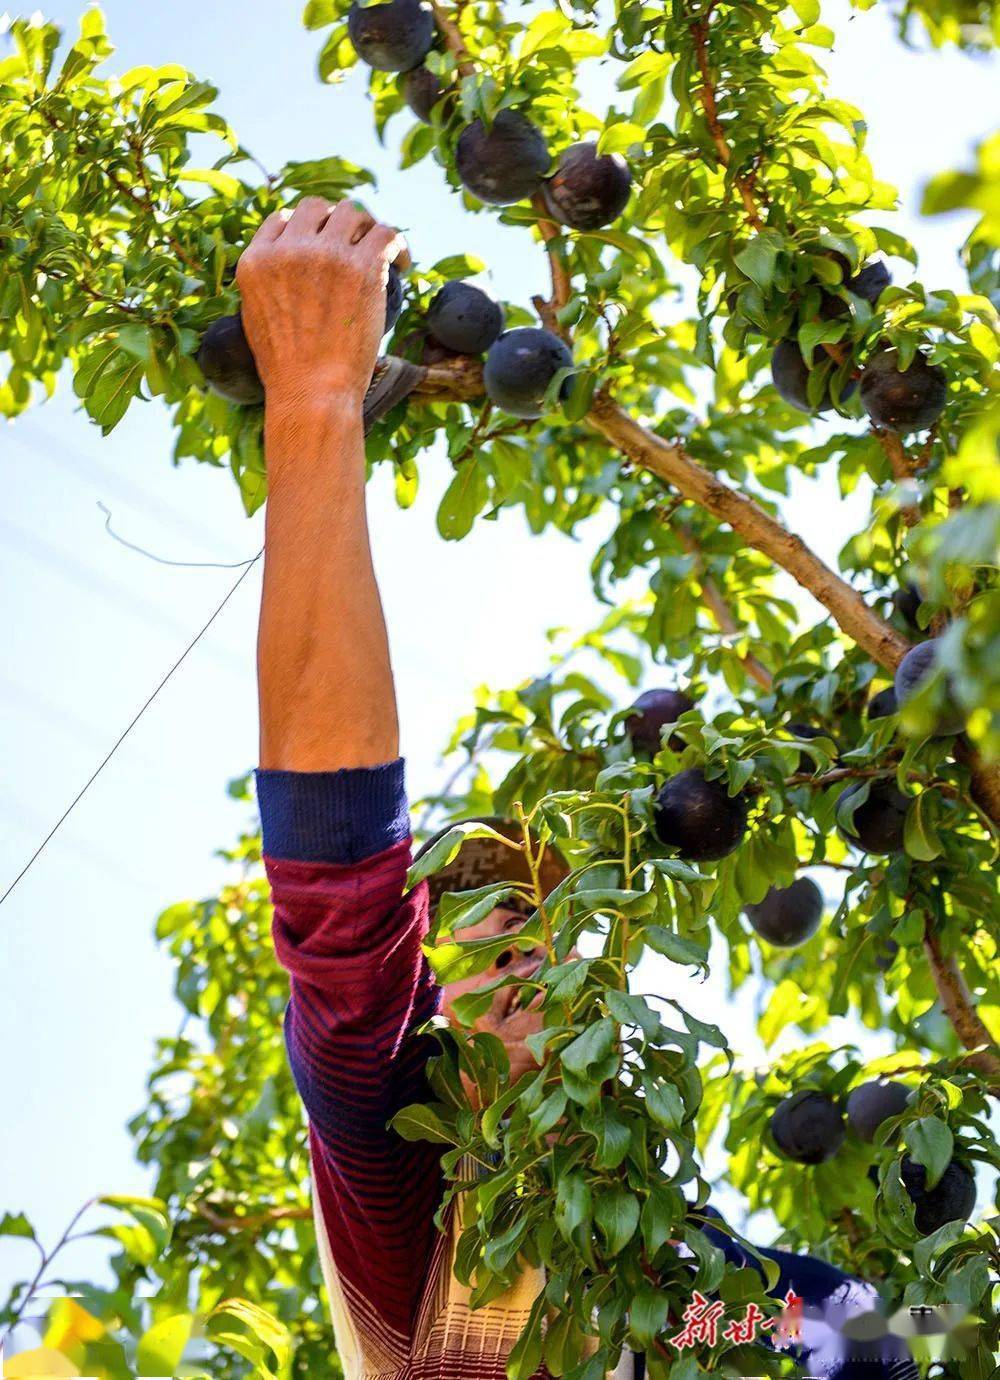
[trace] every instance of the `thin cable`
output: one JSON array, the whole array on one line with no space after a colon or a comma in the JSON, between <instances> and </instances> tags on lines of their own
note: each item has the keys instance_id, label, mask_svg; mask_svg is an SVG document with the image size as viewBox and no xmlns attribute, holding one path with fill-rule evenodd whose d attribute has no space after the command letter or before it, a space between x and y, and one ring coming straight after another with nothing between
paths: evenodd
<instances>
[{"instance_id":1,"label":"thin cable","mask_svg":"<svg viewBox=\"0 0 1000 1380\"><path fill-rule=\"evenodd\" d=\"M164 565L176 567L234 569L252 565L258 558L257 556L241 561L230 563L173 560L159 556L152 552L127 540L114 531L111 526L112 512L98 499L97 506L105 515L105 531L119 544L153 561Z\"/></svg>"},{"instance_id":2,"label":"thin cable","mask_svg":"<svg viewBox=\"0 0 1000 1380\"><path fill-rule=\"evenodd\" d=\"M124 730L101 762L0 898L1 907L39 857L65 821L113 757L126 738L176 671L212 625L253 567L263 554L263 547L243 570L223 599L200 630L168 671Z\"/></svg>"}]
</instances>

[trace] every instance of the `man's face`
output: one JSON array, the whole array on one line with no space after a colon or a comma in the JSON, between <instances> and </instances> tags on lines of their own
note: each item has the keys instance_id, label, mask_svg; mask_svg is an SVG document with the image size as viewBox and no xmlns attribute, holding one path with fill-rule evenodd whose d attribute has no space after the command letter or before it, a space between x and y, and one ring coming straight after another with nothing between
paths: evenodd
<instances>
[{"instance_id":1,"label":"man's face","mask_svg":"<svg viewBox=\"0 0 1000 1380\"><path fill-rule=\"evenodd\" d=\"M478 924L462 931L462 939L485 939L510 931L512 939L511 948L503 950L483 973L445 985L443 992L442 1010L451 1020L453 1003L459 997L507 975L529 977L537 971L545 954L540 946L527 950L520 949L513 941L514 936L524 923L526 916L502 905ZM504 1044L510 1060L512 1082L527 1070L538 1067L525 1042L526 1037L542 1028L542 1019L537 1000L524 1006L519 999L520 989L512 984L498 990L488 1011L476 1020L473 1028L496 1035Z\"/></svg>"}]
</instances>

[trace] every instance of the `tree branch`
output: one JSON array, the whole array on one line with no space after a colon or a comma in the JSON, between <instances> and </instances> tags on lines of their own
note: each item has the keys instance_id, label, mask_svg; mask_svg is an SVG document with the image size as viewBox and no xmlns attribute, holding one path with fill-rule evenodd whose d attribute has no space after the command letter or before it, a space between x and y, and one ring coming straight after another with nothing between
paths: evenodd
<instances>
[{"instance_id":1,"label":"tree branch","mask_svg":"<svg viewBox=\"0 0 1000 1380\"><path fill-rule=\"evenodd\" d=\"M706 565L701 548L693 536L683 526L679 525L673 529L682 545L695 559L704 601L712 613L721 632L728 637L739 637L745 630L740 627L727 602L713 579L706 572ZM772 675L760 660L751 654L738 657L747 673L763 688L769 690L772 685Z\"/></svg>"},{"instance_id":2,"label":"tree branch","mask_svg":"<svg viewBox=\"0 0 1000 1380\"><path fill-rule=\"evenodd\" d=\"M447 48L456 58L456 66L461 76L473 75L476 69L466 48L457 24L451 18L441 5L432 0L432 8L436 24Z\"/></svg>"},{"instance_id":3,"label":"tree branch","mask_svg":"<svg viewBox=\"0 0 1000 1380\"><path fill-rule=\"evenodd\" d=\"M547 300L536 295L532 300L545 327L565 339L569 338L566 329L558 322L557 313L569 300L572 290L570 278L563 255L560 227L550 219L541 193L536 193L531 203L538 216L538 229L544 243L550 266L551 284L551 297Z\"/></svg>"},{"instance_id":4,"label":"tree branch","mask_svg":"<svg viewBox=\"0 0 1000 1380\"><path fill-rule=\"evenodd\" d=\"M716 88L708 60L707 44L708 32L708 18L704 17L693 22L690 26L702 85L697 92L713 142L721 162L727 170L730 166L732 153L718 114ZM733 180L741 198L748 221L753 228L759 231L763 228L754 191L755 180L753 176L736 175Z\"/></svg>"},{"instance_id":5,"label":"tree branch","mask_svg":"<svg viewBox=\"0 0 1000 1380\"><path fill-rule=\"evenodd\" d=\"M944 1012L963 1047L971 1052L965 1064L990 1082L992 1092L1000 1095L1000 1053L992 1036L978 1014L974 1001L954 956L945 956L929 920L925 923L924 948Z\"/></svg>"},{"instance_id":6,"label":"tree branch","mask_svg":"<svg viewBox=\"0 0 1000 1380\"><path fill-rule=\"evenodd\" d=\"M908 455L899 436L895 433L873 426L872 430L885 454L897 483L903 484L914 476L917 467ZM901 504L900 513L906 526L912 528L922 520L919 504Z\"/></svg>"},{"instance_id":7,"label":"tree branch","mask_svg":"<svg viewBox=\"0 0 1000 1380\"><path fill-rule=\"evenodd\" d=\"M312 1209L307 1206L293 1206L275 1207L259 1213L245 1216L225 1216L217 1212L203 1201L197 1201L193 1206L196 1212L218 1232L257 1232L285 1222L308 1220L312 1217Z\"/></svg>"}]
</instances>

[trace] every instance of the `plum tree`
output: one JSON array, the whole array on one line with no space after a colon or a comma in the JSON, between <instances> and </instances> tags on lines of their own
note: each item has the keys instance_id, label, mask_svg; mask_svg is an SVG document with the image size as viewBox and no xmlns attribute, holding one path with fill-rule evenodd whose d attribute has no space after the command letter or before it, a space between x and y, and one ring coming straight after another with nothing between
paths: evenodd
<instances>
[{"instance_id":1,"label":"plum tree","mask_svg":"<svg viewBox=\"0 0 1000 1380\"><path fill-rule=\"evenodd\" d=\"M434 42L435 28L432 7L426 0L379 0L375 3L364 4L355 0L348 13L347 27L351 43L362 60L376 70L391 72L405 72L421 64Z\"/></svg>"},{"instance_id":2,"label":"plum tree","mask_svg":"<svg viewBox=\"0 0 1000 1380\"><path fill-rule=\"evenodd\" d=\"M899 1116L907 1107L911 1091L906 1085L890 1080L877 1079L866 1082L855 1088L849 1093L846 1104L847 1119L852 1130L864 1141L870 1143L874 1141L876 1131L889 1118Z\"/></svg>"},{"instance_id":3,"label":"plum tree","mask_svg":"<svg viewBox=\"0 0 1000 1380\"><path fill-rule=\"evenodd\" d=\"M454 280L445 284L431 301L426 317L427 329L433 338L448 349L464 355L478 355L487 350L498 338L503 330L504 314L501 304L481 287L461 280Z\"/></svg>"},{"instance_id":4,"label":"plum tree","mask_svg":"<svg viewBox=\"0 0 1000 1380\"><path fill-rule=\"evenodd\" d=\"M819 401L814 404L809 400L808 383L812 371L806 362L798 343L791 339L783 339L775 346L771 360L772 381L780 396L791 405L802 411L810 413L824 412L833 406L831 380L828 376ZM841 391L841 398L844 402L852 395L856 386L853 380L848 380Z\"/></svg>"},{"instance_id":5,"label":"plum tree","mask_svg":"<svg viewBox=\"0 0 1000 1380\"><path fill-rule=\"evenodd\" d=\"M208 327L200 341L197 362L206 381L214 392L234 404L244 406L259 404L264 401L265 393L242 323L241 314L220 317ZM389 267L387 290L385 332L390 331L401 313L405 293L400 272L394 264Z\"/></svg>"},{"instance_id":6,"label":"plum tree","mask_svg":"<svg viewBox=\"0 0 1000 1380\"><path fill-rule=\"evenodd\" d=\"M255 405L264 402L264 389L242 323L241 315L237 314L221 317L210 325L201 340L197 357L198 364L206 380L214 392L228 401L241 406Z\"/></svg>"},{"instance_id":7,"label":"plum tree","mask_svg":"<svg viewBox=\"0 0 1000 1380\"><path fill-rule=\"evenodd\" d=\"M456 169L464 186L482 202L501 205L514 203L533 196L540 189L551 162L545 141L540 131L520 110L506 109L499 111L489 128L478 118L464 129L458 139L455 152Z\"/></svg>"},{"instance_id":8,"label":"plum tree","mask_svg":"<svg viewBox=\"0 0 1000 1380\"><path fill-rule=\"evenodd\" d=\"M435 0L433 51L407 74L353 66L346 0L308 0L306 23L324 30L320 67L330 109L303 162L271 154L267 173L223 118L209 84L153 62L116 77L97 9L87 6L79 42L63 44L50 24L14 21L4 33L0 89L0 415L17 419L70 374L82 417L109 433L139 400L170 417L177 460L214 466L252 513L268 495L261 409L213 397L194 356L209 326L239 309L234 267L262 219L308 195L370 198L368 172L336 155L350 89L366 81L381 173L397 151L414 257L405 325L392 340L415 390L368 433L365 471L405 509L443 477L436 524L444 541L463 541L483 521L540 534L604 605L593 625L560 630L544 659L461 705L442 782L416 781L428 827L497 814L516 821L517 903L544 958L530 985L509 973L510 996L541 1008L540 1079L515 1091L495 1048L454 1018L422 1108L401 1131L440 1127L445 1194L468 1199L458 1256L486 1298L520 1280L525 1256L560 1280L548 1328L533 1309L510 1374L614 1372L623 1347L646 1353L646 1372L771 1373L788 1360L728 1344L675 1358L658 1306L679 1317L691 1281L677 1239L714 1269L690 1203L710 1180L774 1221L784 1243L883 1282L886 1300L952 1298L983 1321L983 1340L952 1371L991 1375L1000 1322L982 1229L918 1252L899 1219L898 1146L851 1142L815 1173L773 1150L767 1124L785 1092L816 1089L837 1140L839 1099L891 1067L919 1085L901 1137L910 1154L982 1163L993 1206L1000 1151L983 1132L1000 1080L994 826L1000 818L1000 661L994 653L997 318L990 305L999 235L985 213L996 149L985 144L980 167L930 184L929 208L967 199L976 230L946 283L927 282L899 228L856 109L831 93L821 68L831 16L813 4L558 6ZM115 1235L113 1269L79 1290L109 1333L74 1369L123 1377L152 1352L163 1371L247 1380L256 1363L229 1355L207 1319L225 1290L268 1313L266 1369L305 1376L337 1370L308 1221L309 1141L280 1039L288 986L275 962L259 835L252 828L227 850L232 869L211 896L169 908L158 928L189 1026L157 1046L146 1105L131 1125L162 1206L141 1205L145 1230ZM427 309L444 287L487 271L471 251L504 241L507 326L547 331L540 390L505 415L479 358L456 354L426 331ZM878 715L879 696L916 640L941 634L969 722L959 741L906 737ZM951 402L939 425L913 441L842 401L863 365L883 350L945 370ZM584 142L627 160L633 188L615 223L576 232L546 155ZM680 786L628 738L624 711L661 666L699 701L684 730ZM819 879L834 917L803 950L757 952L743 910L807 870ZM456 896L425 940L433 971L486 971L461 922L484 899ZM795 410L772 387L768 365L783 340L809 365ZM556 893L532 879L530 838L544 835L573 873ZM795 762L789 721L827 727L837 763ZM891 782L889 856L852 846ZM197 1328L193 1354L164 1358L154 1343L180 1310ZM908 581L925 591L930 633L910 627L890 599ZM719 1026L690 1009L691 968L707 973ZM433 599L433 638L462 637L453 599ZM521 203L479 204L473 183L499 161L498 191ZM517 611L528 632L544 606L543 565ZM918 23L931 0L856 11L874 44L881 10L903 8ZM850 786L873 794L854 825L833 800ZM958 0L940 0L934 38L952 42ZM1 1333L31 1296L28 1286L0 1306ZM469 230L436 250L446 210ZM918 725L930 688L904 705L903 729ZM891 288L877 255L914 265ZM817 550L795 520L806 513L830 557ZM494 1172L458 1184L469 1156ZM751 1053L741 1014L753 1010L760 1042ZM254 811L247 783L235 788L242 816ZM572 385L551 404L571 354ZM171 1244L151 1265L152 1235Z\"/></svg>"},{"instance_id":9,"label":"plum tree","mask_svg":"<svg viewBox=\"0 0 1000 1380\"><path fill-rule=\"evenodd\" d=\"M933 425L943 412L947 399L947 375L941 367L929 364L924 354L918 351L906 369L901 369L898 353L891 349L884 349L875 354L863 368L860 379L860 395L863 408L876 425L897 432L923 430Z\"/></svg>"},{"instance_id":10,"label":"plum tree","mask_svg":"<svg viewBox=\"0 0 1000 1380\"><path fill-rule=\"evenodd\" d=\"M884 854L902 851L905 841L905 824L910 801L895 785L887 781L879 781L869 784L867 798L854 806L849 825L846 821L840 822L840 832L848 842L868 853ZM846 788L838 797L836 804L838 819L852 810L851 802L866 789L866 782L858 782Z\"/></svg>"},{"instance_id":11,"label":"plum tree","mask_svg":"<svg viewBox=\"0 0 1000 1380\"><path fill-rule=\"evenodd\" d=\"M772 887L760 903L745 905L744 910L754 931L769 943L777 947L796 947L808 941L818 930L822 917L824 905L822 892L812 879L800 876L786 888Z\"/></svg>"},{"instance_id":12,"label":"plum tree","mask_svg":"<svg viewBox=\"0 0 1000 1380\"><path fill-rule=\"evenodd\" d=\"M598 155L594 142L587 141L572 145L561 154L555 171L543 184L543 200L554 219L577 230L592 231L609 224L620 216L629 198L632 180L627 163L619 154Z\"/></svg>"},{"instance_id":13,"label":"plum tree","mask_svg":"<svg viewBox=\"0 0 1000 1380\"><path fill-rule=\"evenodd\" d=\"M903 1184L914 1205L915 1226L922 1236L927 1236L950 1222L968 1220L974 1210L976 1198L976 1187L974 1175L965 1165L953 1159L946 1167L939 1181L931 1188L926 1187L927 1169L909 1157L903 1157L900 1172Z\"/></svg>"},{"instance_id":14,"label":"plum tree","mask_svg":"<svg viewBox=\"0 0 1000 1380\"><path fill-rule=\"evenodd\" d=\"M656 794L653 809L653 824L657 838L666 846L676 848L681 857L693 861L714 861L724 858L738 848L746 832L748 812L745 799L740 795L730 795L723 780L708 780L699 768L687 768L665 782Z\"/></svg>"},{"instance_id":15,"label":"plum tree","mask_svg":"<svg viewBox=\"0 0 1000 1380\"><path fill-rule=\"evenodd\" d=\"M895 698L900 709L917 693L923 683L934 674L940 659L940 640L930 639L911 648L897 667L894 684ZM934 714L933 733L936 737L952 736L961 732L965 725L965 714L956 703L950 678L945 677L943 702Z\"/></svg>"},{"instance_id":16,"label":"plum tree","mask_svg":"<svg viewBox=\"0 0 1000 1380\"><path fill-rule=\"evenodd\" d=\"M771 1115L769 1127L774 1144L783 1156L800 1164L811 1165L821 1164L833 1157L840 1149L845 1138L844 1115L834 1100L820 1091L803 1089L789 1096L780 1103Z\"/></svg>"},{"instance_id":17,"label":"plum tree","mask_svg":"<svg viewBox=\"0 0 1000 1380\"><path fill-rule=\"evenodd\" d=\"M694 708L694 702L689 695L679 689L661 688L642 692L637 698L625 723L626 730L634 750L654 754L661 749L661 730L667 724L676 722L682 715ZM682 751L685 745L679 735L670 735L669 744L676 751Z\"/></svg>"},{"instance_id":18,"label":"plum tree","mask_svg":"<svg viewBox=\"0 0 1000 1380\"><path fill-rule=\"evenodd\" d=\"M557 373L562 369L572 367L573 357L565 343L550 331L541 328L519 327L502 333L488 351L483 376L484 387L489 398L500 407L515 416L534 419L542 414L547 393ZM565 385L560 394L565 395Z\"/></svg>"},{"instance_id":19,"label":"plum tree","mask_svg":"<svg viewBox=\"0 0 1000 1380\"><path fill-rule=\"evenodd\" d=\"M422 64L406 72L401 78L400 89L404 99L411 110L423 123L431 123L434 108L444 94L446 89L437 74Z\"/></svg>"}]
</instances>

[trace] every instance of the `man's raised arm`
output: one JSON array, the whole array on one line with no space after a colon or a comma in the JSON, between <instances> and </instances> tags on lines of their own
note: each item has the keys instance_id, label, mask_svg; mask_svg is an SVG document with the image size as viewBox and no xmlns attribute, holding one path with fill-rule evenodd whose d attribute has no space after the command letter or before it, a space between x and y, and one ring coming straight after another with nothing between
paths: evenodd
<instances>
[{"instance_id":1,"label":"man's raised arm","mask_svg":"<svg viewBox=\"0 0 1000 1380\"><path fill-rule=\"evenodd\" d=\"M362 401L372 375L383 330L388 267L405 250L400 236L349 201L332 208L320 198L307 198L287 221L278 213L265 221L237 268L245 327L266 392L265 443L268 477L264 581L258 645L261 767L310 772L385 764L398 756L398 721L385 625L370 553L366 517Z\"/></svg>"}]
</instances>

